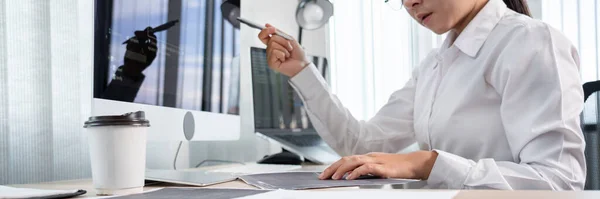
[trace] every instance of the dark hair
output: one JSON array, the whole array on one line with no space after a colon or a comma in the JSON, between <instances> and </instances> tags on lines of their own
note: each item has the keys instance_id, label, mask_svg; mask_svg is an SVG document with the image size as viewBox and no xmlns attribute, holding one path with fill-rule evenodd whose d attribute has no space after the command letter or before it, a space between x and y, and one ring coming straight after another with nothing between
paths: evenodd
<instances>
[{"instance_id":1,"label":"dark hair","mask_svg":"<svg viewBox=\"0 0 600 199\"><path fill-rule=\"evenodd\" d=\"M514 11L531 17L532 16L531 14L527 3L526 0L503 0L507 7Z\"/></svg>"}]
</instances>

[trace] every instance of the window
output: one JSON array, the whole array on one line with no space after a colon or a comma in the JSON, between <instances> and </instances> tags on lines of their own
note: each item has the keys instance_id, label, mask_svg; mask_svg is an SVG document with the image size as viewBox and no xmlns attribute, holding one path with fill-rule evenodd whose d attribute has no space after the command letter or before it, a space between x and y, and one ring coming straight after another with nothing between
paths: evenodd
<instances>
[{"instance_id":1,"label":"window","mask_svg":"<svg viewBox=\"0 0 600 199\"><path fill-rule=\"evenodd\" d=\"M573 43L579 52L581 67L581 75L583 82L595 81L599 79L598 60L598 56L600 56L599 46L600 36L600 32L598 32L599 20L599 12L600 4L594 0L543 0L541 3L542 10L541 19L555 28L562 31ZM597 124L597 116L598 98L593 94L586 102L584 110L582 123L587 124Z\"/></svg>"},{"instance_id":2,"label":"window","mask_svg":"<svg viewBox=\"0 0 600 199\"><path fill-rule=\"evenodd\" d=\"M403 87L412 75L412 71L432 49L441 45L444 37L436 35L415 22L404 9L398 10L384 3L384 1L344 0L332 0L336 11L335 16L330 21L330 45L332 65L332 73L331 80L332 90L357 119L369 119L386 103L393 92Z\"/></svg>"}]
</instances>

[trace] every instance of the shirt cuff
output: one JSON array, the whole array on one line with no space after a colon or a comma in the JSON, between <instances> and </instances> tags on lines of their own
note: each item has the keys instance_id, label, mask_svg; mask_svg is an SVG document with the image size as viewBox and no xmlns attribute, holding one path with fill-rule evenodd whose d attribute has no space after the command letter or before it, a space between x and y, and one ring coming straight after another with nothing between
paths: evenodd
<instances>
[{"instance_id":1,"label":"shirt cuff","mask_svg":"<svg viewBox=\"0 0 600 199\"><path fill-rule=\"evenodd\" d=\"M465 181L471 168L473 166L469 160L459 156L453 154L438 150L433 150L438 153L438 155L427 181L428 185L441 188L454 189L462 189Z\"/></svg>"},{"instance_id":2,"label":"shirt cuff","mask_svg":"<svg viewBox=\"0 0 600 199\"><path fill-rule=\"evenodd\" d=\"M326 93L328 88L327 83L318 70L315 65L311 63L307 66L300 72L293 77L289 81L292 86L299 94L305 101L313 99L325 92Z\"/></svg>"}]
</instances>

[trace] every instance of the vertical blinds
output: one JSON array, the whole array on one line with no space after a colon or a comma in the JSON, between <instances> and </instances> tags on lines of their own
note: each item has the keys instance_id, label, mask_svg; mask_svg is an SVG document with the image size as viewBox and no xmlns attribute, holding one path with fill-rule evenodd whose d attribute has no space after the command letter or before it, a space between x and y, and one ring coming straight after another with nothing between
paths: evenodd
<instances>
[{"instance_id":1,"label":"vertical blinds","mask_svg":"<svg viewBox=\"0 0 600 199\"><path fill-rule=\"evenodd\" d=\"M89 163L85 139L82 134L82 119L89 114L80 104L88 104L91 99L83 96L91 96L91 87L84 87L91 84L81 82L90 80L90 75L82 76L80 74L91 74L92 63L90 57L92 46L91 42L83 41L81 35L92 34L93 21L79 21L91 19L87 17L79 17L78 9L85 9L89 13L92 9L93 1L61 0L38 1L34 0L9 0L0 2L0 184L10 184L82 178L89 177ZM82 23L90 26L81 27Z\"/></svg>"}]
</instances>

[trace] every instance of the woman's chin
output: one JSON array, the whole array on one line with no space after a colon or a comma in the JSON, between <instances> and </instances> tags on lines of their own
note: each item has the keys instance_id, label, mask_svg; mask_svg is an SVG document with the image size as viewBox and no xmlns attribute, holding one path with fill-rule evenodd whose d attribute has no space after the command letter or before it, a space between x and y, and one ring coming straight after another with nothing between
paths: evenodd
<instances>
[{"instance_id":1,"label":"woman's chin","mask_svg":"<svg viewBox=\"0 0 600 199\"><path fill-rule=\"evenodd\" d=\"M436 34L441 35L446 33L451 30L447 28L442 28L434 26L428 27L430 26L425 27L427 28Z\"/></svg>"}]
</instances>

